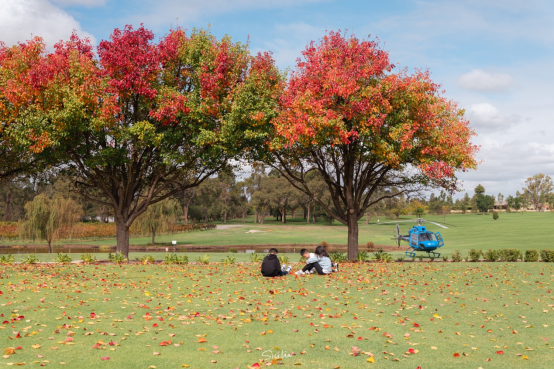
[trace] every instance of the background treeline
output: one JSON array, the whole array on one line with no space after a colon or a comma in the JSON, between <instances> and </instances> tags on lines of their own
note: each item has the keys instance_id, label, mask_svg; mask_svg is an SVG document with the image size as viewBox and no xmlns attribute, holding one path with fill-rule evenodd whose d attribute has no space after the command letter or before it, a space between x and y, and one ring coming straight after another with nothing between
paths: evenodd
<instances>
[{"instance_id":1,"label":"background treeline","mask_svg":"<svg viewBox=\"0 0 554 370\"><path fill-rule=\"evenodd\" d=\"M151 236L154 245L156 235L206 229L212 227L207 225L216 222L226 223L231 219L238 219L245 223L247 216L251 216L256 224L263 224L269 218L283 223L294 222L333 224L334 219L320 204L293 186L276 171L270 171L262 166L254 166L249 176L241 179L229 167L206 180L198 188L188 189L150 207L137 221L130 230L133 236ZM40 178L20 177L4 183L0 188L0 239L44 240L50 244L55 240L64 240L114 237L116 233L113 217L108 208L85 200L76 193L70 180L62 174L50 173L47 181ZM554 197L552 181L549 176L539 174L527 179L525 187L514 195L487 195L482 184L476 187L472 196L467 193L460 199L453 200L453 196L442 191L437 196L433 193L428 197L416 197L398 196L381 201L368 209L365 215L365 224L372 218L385 217L396 219L403 215L422 216L426 214L446 215L452 212L460 213L475 212L485 213L495 208L518 212L529 208L537 211L553 209ZM334 211L334 206L328 188L315 170L308 179L310 188L315 189L314 196Z\"/></svg>"}]
</instances>

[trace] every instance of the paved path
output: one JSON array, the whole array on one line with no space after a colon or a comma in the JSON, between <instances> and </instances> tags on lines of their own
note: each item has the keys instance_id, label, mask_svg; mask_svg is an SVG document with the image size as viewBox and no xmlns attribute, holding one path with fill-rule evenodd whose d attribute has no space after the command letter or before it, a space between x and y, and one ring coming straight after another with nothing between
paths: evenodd
<instances>
[{"instance_id":1,"label":"paved path","mask_svg":"<svg viewBox=\"0 0 554 370\"><path fill-rule=\"evenodd\" d=\"M240 225L234 224L232 225L217 225L216 228L217 229L225 230L226 229L237 227L244 227L248 225Z\"/></svg>"}]
</instances>

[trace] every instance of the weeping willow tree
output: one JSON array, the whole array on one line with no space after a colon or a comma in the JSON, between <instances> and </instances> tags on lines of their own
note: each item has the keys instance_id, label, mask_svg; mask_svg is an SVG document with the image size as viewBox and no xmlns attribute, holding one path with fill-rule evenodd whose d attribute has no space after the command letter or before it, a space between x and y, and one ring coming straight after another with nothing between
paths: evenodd
<instances>
[{"instance_id":1,"label":"weeping willow tree","mask_svg":"<svg viewBox=\"0 0 554 370\"><path fill-rule=\"evenodd\" d=\"M142 215L138 217L133 226L133 229L138 229L144 235L152 235L152 245L155 245L155 238L156 234L169 232L181 214L181 208L178 202L177 202L172 199L168 199L149 206L147 210Z\"/></svg>"},{"instance_id":2,"label":"weeping willow tree","mask_svg":"<svg viewBox=\"0 0 554 370\"><path fill-rule=\"evenodd\" d=\"M78 221L82 211L81 207L74 201L68 198L64 198L60 195L56 195L50 199L46 194L41 194L36 196L33 200L25 205L25 219L20 222L20 237L25 239L44 240L48 243L48 251L52 254L52 242L60 237L63 231L69 229Z\"/></svg>"}]
</instances>

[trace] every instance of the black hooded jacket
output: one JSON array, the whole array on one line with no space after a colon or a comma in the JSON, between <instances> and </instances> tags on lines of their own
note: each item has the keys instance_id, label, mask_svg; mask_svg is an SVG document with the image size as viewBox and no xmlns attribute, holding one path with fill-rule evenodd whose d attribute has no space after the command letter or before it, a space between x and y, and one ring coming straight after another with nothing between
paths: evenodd
<instances>
[{"instance_id":1,"label":"black hooded jacket","mask_svg":"<svg viewBox=\"0 0 554 370\"><path fill-rule=\"evenodd\" d=\"M263 276L270 277L279 276L281 272L281 267L279 259L278 259L277 255L272 254L268 254L264 259L261 266L261 272Z\"/></svg>"}]
</instances>

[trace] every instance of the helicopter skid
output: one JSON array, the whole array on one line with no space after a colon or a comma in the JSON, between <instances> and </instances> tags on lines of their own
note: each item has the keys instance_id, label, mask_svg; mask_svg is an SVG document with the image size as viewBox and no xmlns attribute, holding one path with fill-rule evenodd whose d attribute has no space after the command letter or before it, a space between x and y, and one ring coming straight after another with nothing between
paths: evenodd
<instances>
[{"instance_id":1,"label":"helicopter skid","mask_svg":"<svg viewBox=\"0 0 554 370\"><path fill-rule=\"evenodd\" d=\"M414 258L416 257L416 253L414 252L420 251L420 250L409 248L405 251L405 257L408 258ZM426 251L428 253L428 258L439 258L441 254L436 252L430 251ZM421 251L421 252L425 252L425 251Z\"/></svg>"}]
</instances>

